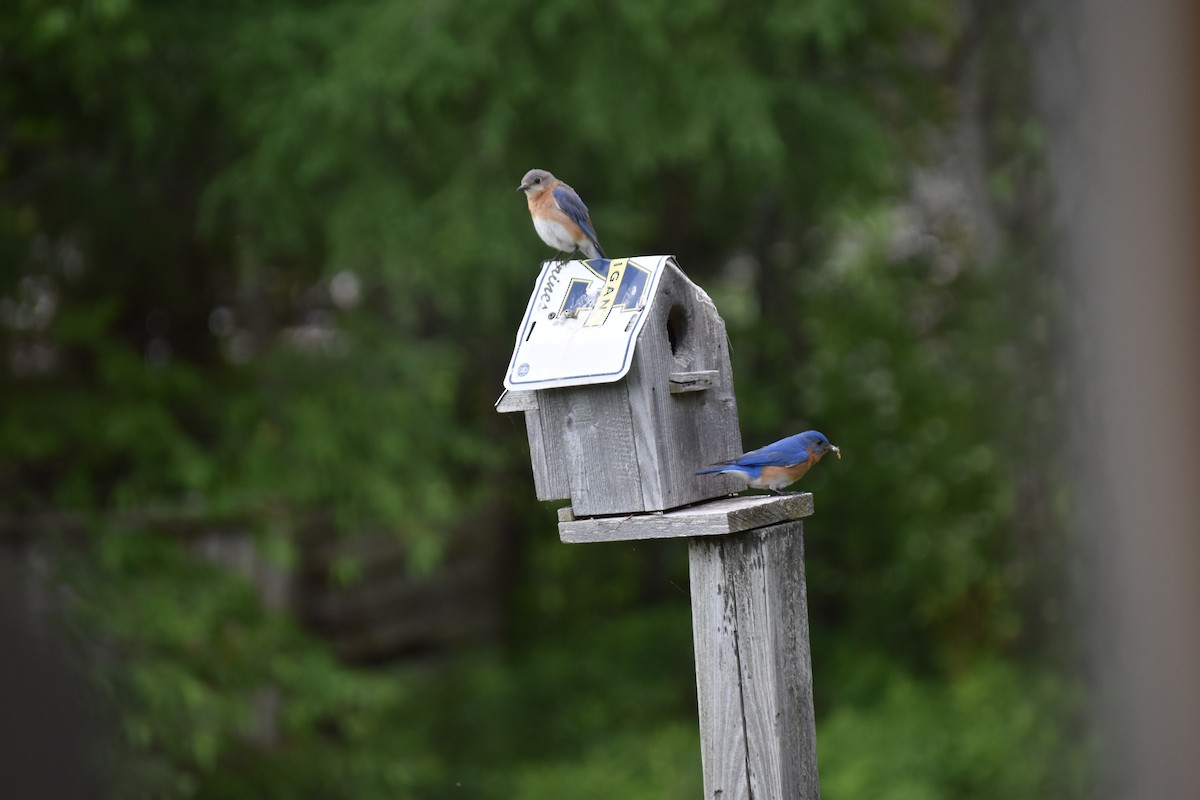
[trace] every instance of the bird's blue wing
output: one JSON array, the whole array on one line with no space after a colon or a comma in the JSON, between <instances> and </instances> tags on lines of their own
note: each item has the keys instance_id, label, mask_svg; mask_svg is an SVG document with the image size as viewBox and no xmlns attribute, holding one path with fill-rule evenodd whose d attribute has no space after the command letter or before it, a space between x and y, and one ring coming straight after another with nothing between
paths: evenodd
<instances>
[{"instance_id":1,"label":"bird's blue wing","mask_svg":"<svg viewBox=\"0 0 1200 800\"><path fill-rule=\"evenodd\" d=\"M798 464L807 460L809 456L806 450L788 449L773 449L764 448L749 452L736 459L731 463L743 466L788 466Z\"/></svg>"},{"instance_id":2,"label":"bird's blue wing","mask_svg":"<svg viewBox=\"0 0 1200 800\"><path fill-rule=\"evenodd\" d=\"M568 186L559 184L552 191L552 195L560 209L569 217L580 226L590 239L598 244L598 240L592 225L587 207L577 193Z\"/></svg>"},{"instance_id":3,"label":"bird's blue wing","mask_svg":"<svg viewBox=\"0 0 1200 800\"><path fill-rule=\"evenodd\" d=\"M802 463L809 458L808 450L800 436L787 438L758 449L749 452L733 460L732 463L749 466L787 466Z\"/></svg>"}]
</instances>

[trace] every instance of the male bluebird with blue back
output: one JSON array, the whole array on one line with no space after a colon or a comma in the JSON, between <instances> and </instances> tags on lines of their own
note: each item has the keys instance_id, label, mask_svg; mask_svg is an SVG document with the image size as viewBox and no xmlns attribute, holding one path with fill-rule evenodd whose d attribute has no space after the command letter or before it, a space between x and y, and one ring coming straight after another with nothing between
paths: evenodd
<instances>
[{"instance_id":1,"label":"male bluebird with blue back","mask_svg":"<svg viewBox=\"0 0 1200 800\"><path fill-rule=\"evenodd\" d=\"M535 229L543 241L561 253L569 254L579 249L588 259L605 258L586 206L575 190L553 176L550 172L540 169L533 169L526 173L517 190L525 193Z\"/></svg>"},{"instance_id":2,"label":"male bluebird with blue back","mask_svg":"<svg viewBox=\"0 0 1200 800\"><path fill-rule=\"evenodd\" d=\"M778 441L730 460L717 463L695 474L721 473L733 475L745 481L749 487L769 490L780 495L783 488L797 481L818 461L831 450L841 459L840 449L830 443L821 432L810 430Z\"/></svg>"}]
</instances>

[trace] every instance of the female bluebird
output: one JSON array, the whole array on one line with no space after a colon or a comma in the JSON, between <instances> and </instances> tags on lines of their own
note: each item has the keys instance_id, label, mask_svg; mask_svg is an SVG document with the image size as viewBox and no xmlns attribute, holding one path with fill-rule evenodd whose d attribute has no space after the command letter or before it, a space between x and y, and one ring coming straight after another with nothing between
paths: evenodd
<instances>
[{"instance_id":1,"label":"female bluebird","mask_svg":"<svg viewBox=\"0 0 1200 800\"><path fill-rule=\"evenodd\" d=\"M525 193L535 229L543 241L561 253L571 253L578 249L589 259L605 258L604 253L599 243L587 208L577 193L568 185L555 178L550 172L540 169L533 169L526 173L517 190Z\"/></svg>"},{"instance_id":2,"label":"female bluebird","mask_svg":"<svg viewBox=\"0 0 1200 800\"><path fill-rule=\"evenodd\" d=\"M724 473L734 475L746 481L749 487L764 489L780 494L780 490L800 479L822 456L831 451L841 458L840 449L830 443L821 432L810 430L778 441L730 460L721 462L699 471L695 474Z\"/></svg>"}]
</instances>

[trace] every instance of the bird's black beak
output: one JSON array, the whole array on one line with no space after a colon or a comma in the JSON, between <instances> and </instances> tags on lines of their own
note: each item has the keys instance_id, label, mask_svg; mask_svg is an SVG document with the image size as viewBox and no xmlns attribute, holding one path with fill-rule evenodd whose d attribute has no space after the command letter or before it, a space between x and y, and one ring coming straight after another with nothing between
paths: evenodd
<instances>
[{"instance_id":1,"label":"bird's black beak","mask_svg":"<svg viewBox=\"0 0 1200 800\"><path fill-rule=\"evenodd\" d=\"M521 184L521 185L517 187L516 191L521 192L523 192L528 188L526 184Z\"/></svg>"}]
</instances>

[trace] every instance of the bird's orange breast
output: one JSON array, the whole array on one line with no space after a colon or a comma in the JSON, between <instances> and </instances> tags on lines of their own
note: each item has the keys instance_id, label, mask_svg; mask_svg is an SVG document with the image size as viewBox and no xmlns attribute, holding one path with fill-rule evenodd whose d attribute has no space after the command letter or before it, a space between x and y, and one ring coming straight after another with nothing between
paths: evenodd
<instances>
[{"instance_id":1,"label":"bird's orange breast","mask_svg":"<svg viewBox=\"0 0 1200 800\"><path fill-rule=\"evenodd\" d=\"M558 211L558 207L553 197L552 187L547 186L539 191L527 193L527 200L528 206L531 212L544 216L549 214L554 211Z\"/></svg>"},{"instance_id":2,"label":"bird's orange breast","mask_svg":"<svg viewBox=\"0 0 1200 800\"><path fill-rule=\"evenodd\" d=\"M764 466L761 471L760 480L765 484L774 484L778 481L785 480L789 483L797 481L807 472L811 465L812 458L799 464L786 466Z\"/></svg>"}]
</instances>

